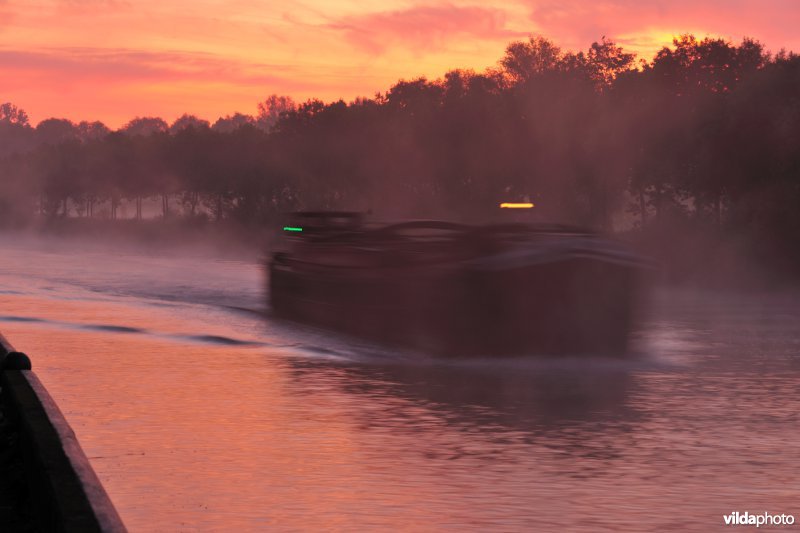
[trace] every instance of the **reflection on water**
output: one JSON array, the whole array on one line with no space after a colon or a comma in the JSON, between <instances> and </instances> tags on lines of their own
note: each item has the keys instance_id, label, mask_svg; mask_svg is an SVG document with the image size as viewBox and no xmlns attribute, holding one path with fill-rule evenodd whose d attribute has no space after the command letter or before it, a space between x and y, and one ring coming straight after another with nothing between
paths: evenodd
<instances>
[{"instance_id":1,"label":"reflection on water","mask_svg":"<svg viewBox=\"0 0 800 533\"><path fill-rule=\"evenodd\" d=\"M389 397L426 409L439 420L458 428L469 428L475 431L494 431L500 428L530 432L541 432L553 427L599 420L617 420L632 416L627 407L627 397L630 386L630 374L624 370L596 368L591 373L580 368L581 360L570 361L572 368L548 368L539 361L529 359L454 363L419 362L358 364L336 364L310 359L292 359L290 376L296 385L302 388L314 383L316 388L331 385L345 393L363 397L364 402L374 404L383 410L357 413L364 416L362 427L380 427L389 419L394 423L403 422L412 428L416 421L415 412L395 411L396 405L381 405L380 399Z\"/></svg>"},{"instance_id":2,"label":"reflection on water","mask_svg":"<svg viewBox=\"0 0 800 533\"><path fill-rule=\"evenodd\" d=\"M679 530L723 529L722 515L735 511L796 513L800 459L794 450L800 434L800 304L796 294L732 294L661 291L635 339L639 356L630 360L585 358L442 361L387 350L296 325L264 320L250 311L262 307L262 280L258 264L205 258L169 259L42 250L30 245L0 259L0 329L17 347L31 354L37 372L64 411L131 531L252 531L268 529L320 529Z\"/></svg>"}]
</instances>

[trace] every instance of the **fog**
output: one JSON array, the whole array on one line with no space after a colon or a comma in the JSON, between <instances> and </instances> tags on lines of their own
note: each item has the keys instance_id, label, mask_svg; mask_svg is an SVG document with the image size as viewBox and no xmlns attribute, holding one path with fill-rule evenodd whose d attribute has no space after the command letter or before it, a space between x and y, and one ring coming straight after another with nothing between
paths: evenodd
<instances>
[{"instance_id":1,"label":"fog","mask_svg":"<svg viewBox=\"0 0 800 533\"><path fill-rule=\"evenodd\" d=\"M616 234L663 263L668 280L736 284L762 279L794 279L800 271L800 248L795 245L800 224L798 176L800 58L792 53L769 54L756 40L738 42L684 35L648 60L640 60L606 38L579 52L561 50L554 42L538 37L510 44L495 68L482 72L452 70L439 80L403 79L381 94L347 103L311 100L298 105L289 98L273 96L261 103L256 118L239 114L210 123L185 115L170 126L159 117L138 117L116 132L96 122L75 123L54 117L31 127L24 111L9 103L2 105L0 125L0 226L59 236L77 235L114 242L124 239L176 249L186 244L261 249L285 213L295 210L337 209L371 211L377 219L430 218L476 223L504 220L499 201L532 201L531 220L577 224Z\"/></svg>"}]
</instances>

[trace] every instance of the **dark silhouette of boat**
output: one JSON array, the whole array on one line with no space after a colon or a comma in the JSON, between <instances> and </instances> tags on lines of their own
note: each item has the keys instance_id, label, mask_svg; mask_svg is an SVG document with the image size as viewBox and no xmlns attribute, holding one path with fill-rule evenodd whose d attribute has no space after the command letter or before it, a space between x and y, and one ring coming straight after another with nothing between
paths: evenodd
<instances>
[{"instance_id":1,"label":"dark silhouette of boat","mask_svg":"<svg viewBox=\"0 0 800 533\"><path fill-rule=\"evenodd\" d=\"M415 221L379 226L365 224L360 213L308 212L294 214L292 224L285 227L286 248L273 254L269 266L269 297L273 312L279 316L394 345L399 345L447 356L477 356L580 353L625 354L640 277L646 262L621 244L592 232L568 226L520 223L473 226L440 221Z\"/></svg>"}]
</instances>

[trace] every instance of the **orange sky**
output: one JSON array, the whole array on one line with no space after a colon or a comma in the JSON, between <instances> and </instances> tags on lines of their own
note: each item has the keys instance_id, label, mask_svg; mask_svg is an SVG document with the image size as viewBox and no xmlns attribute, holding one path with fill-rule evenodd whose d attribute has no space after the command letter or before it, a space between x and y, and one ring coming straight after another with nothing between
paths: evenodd
<instances>
[{"instance_id":1,"label":"orange sky","mask_svg":"<svg viewBox=\"0 0 800 533\"><path fill-rule=\"evenodd\" d=\"M508 42L535 34L547 36L566 49L585 49L604 34L647 57L678 33L721 35L738 42L744 35L760 39L772 51L786 48L800 52L800 0L465 0L438 1L383 0L0 0L0 103L10 101L27 111L33 124L50 117L103 121L116 128L135 116L161 116L170 122L186 111L210 120L239 111L255 115L257 102L274 93L289 95L300 101L315 96L327 101L373 95L388 88L396 80L424 75L435 79L451 68L483 69L496 64Z\"/></svg>"}]
</instances>

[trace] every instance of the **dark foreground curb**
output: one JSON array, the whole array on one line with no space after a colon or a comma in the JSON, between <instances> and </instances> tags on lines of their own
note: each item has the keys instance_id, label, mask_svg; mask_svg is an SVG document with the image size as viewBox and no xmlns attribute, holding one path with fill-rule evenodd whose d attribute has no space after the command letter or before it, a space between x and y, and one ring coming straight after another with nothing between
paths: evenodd
<instances>
[{"instance_id":1,"label":"dark foreground curb","mask_svg":"<svg viewBox=\"0 0 800 533\"><path fill-rule=\"evenodd\" d=\"M0 366L0 382L7 418L17 427L35 526L38 530L69 533L86 532L127 532L125 527L79 444L74 433L52 398L32 371L13 369L15 365ZM16 352L0 334L0 365L5 361L6 356Z\"/></svg>"}]
</instances>

